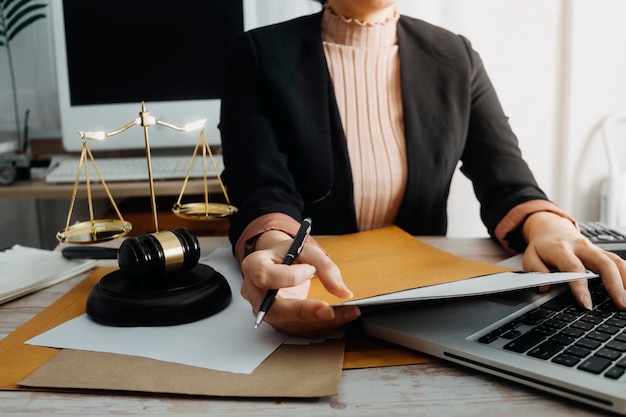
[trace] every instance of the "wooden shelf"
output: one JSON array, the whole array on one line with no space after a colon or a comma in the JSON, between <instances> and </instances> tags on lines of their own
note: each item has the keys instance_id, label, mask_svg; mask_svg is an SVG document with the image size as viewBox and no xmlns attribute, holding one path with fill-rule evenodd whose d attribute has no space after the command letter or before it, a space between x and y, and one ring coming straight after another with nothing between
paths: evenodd
<instances>
[{"instance_id":1,"label":"wooden shelf","mask_svg":"<svg viewBox=\"0 0 626 417\"><path fill-rule=\"evenodd\" d=\"M5 186L0 186L0 198L5 199L64 199L71 200L74 184L49 184L42 180L36 180L29 182L18 182ZM120 198L146 196L151 195L147 181L137 181L135 182L106 182L109 190L115 200ZM183 180L154 181L155 195L160 196L179 196L182 186ZM185 195L204 194L204 182L201 178L188 181L185 191ZM207 179L207 186L209 194L223 194L216 178ZM91 189L93 198L107 198L104 187L99 183L93 183ZM87 198L87 191L84 184L80 184L77 194L77 198Z\"/></svg>"}]
</instances>

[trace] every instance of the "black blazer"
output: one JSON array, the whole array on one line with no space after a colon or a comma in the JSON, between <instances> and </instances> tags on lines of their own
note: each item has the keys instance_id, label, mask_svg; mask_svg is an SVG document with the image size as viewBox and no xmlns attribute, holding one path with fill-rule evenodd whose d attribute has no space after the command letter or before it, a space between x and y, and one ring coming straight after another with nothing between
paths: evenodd
<instances>
[{"instance_id":1,"label":"black blazer","mask_svg":"<svg viewBox=\"0 0 626 417\"><path fill-rule=\"evenodd\" d=\"M225 169L223 176L232 202L240 210L231 220L230 238L234 245L248 223L260 215L273 212L285 213L297 220L309 215L313 220L314 234L343 234L357 231L349 156L321 40L321 12L286 22L244 33L236 38L229 49L220 121ZM401 67L402 98L408 165L407 187L396 221L397 225L414 235L444 235L447 227L446 207L451 179L458 162L462 161L462 172L470 178L481 207L481 218L492 235L497 224L514 205L533 199L546 199L521 156L518 144L478 55L465 38L419 20L401 16L398 23L398 38Z\"/></svg>"}]
</instances>

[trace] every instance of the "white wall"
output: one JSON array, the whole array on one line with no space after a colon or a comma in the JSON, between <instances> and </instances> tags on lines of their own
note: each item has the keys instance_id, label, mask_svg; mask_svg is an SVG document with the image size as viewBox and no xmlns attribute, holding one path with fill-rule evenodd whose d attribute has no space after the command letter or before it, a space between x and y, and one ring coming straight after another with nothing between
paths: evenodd
<instances>
[{"instance_id":1,"label":"white wall","mask_svg":"<svg viewBox=\"0 0 626 417\"><path fill-rule=\"evenodd\" d=\"M399 12L435 23L468 37L482 57L519 141L523 154L541 186L554 201L581 220L596 220L599 216L599 183L607 173L606 158L597 133L597 125L609 112L626 112L626 27L623 23L626 12L625 0L398 0ZM18 35L14 44L22 109L31 108L31 128L36 131L57 132L60 126L56 104L56 88L48 18L36 23L32 30ZM469 182L458 174L453 181L453 189L449 206L450 225L449 234L453 236L482 236L486 234L478 215L478 208ZM318 10L320 6L311 0L244 0L256 6L259 24L271 23L278 17L270 14L272 10L279 10L281 19ZM0 132L12 128L13 116L5 50L0 48ZM618 153L626 170L626 141L622 141Z\"/></svg>"},{"instance_id":2,"label":"white wall","mask_svg":"<svg viewBox=\"0 0 626 417\"><path fill-rule=\"evenodd\" d=\"M564 122L564 133L562 154L563 162L563 170L561 174L563 181L562 204L576 216L581 219L599 219L599 184L608 174L607 160L597 128L607 114L617 112L626 112L626 2L622 0L571 0L572 11L571 50L571 72L569 76L569 98L567 102L569 116ZM621 129L621 135L614 142L622 172L626 170L626 129Z\"/></svg>"},{"instance_id":3,"label":"white wall","mask_svg":"<svg viewBox=\"0 0 626 417\"><path fill-rule=\"evenodd\" d=\"M307 14L314 13L321 9L320 3L310 0L243 0L244 10L244 25L247 29L253 27L268 25Z\"/></svg>"},{"instance_id":4,"label":"white wall","mask_svg":"<svg viewBox=\"0 0 626 417\"><path fill-rule=\"evenodd\" d=\"M608 175L607 159L598 132L598 124L610 113L626 111L626 24L626 1L620 0L399 0L399 8L402 12L440 25L468 37L482 57L519 141L524 156L541 186L551 199L580 220L598 220L600 216L600 182ZM462 175L454 178L449 207L450 226L449 236L483 235L485 229L476 221L478 208L472 197L469 183ZM621 171L626 171L626 140L626 126L615 143Z\"/></svg>"},{"instance_id":5,"label":"white wall","mask_svg":"<svg viewBox=\"0 0 626 417\"><path fill-rule=\"evenodd\" d=\"M548 195L554 196L556 185L553 180L555 172L554 153L549 144L553 142L556 121L554 116L557 105L557 92L559 61L559 36L560 0L511 0L507 1L491 0L399 0L399 10L403 13L432 22L469 38L475 50L480 54L520 143L521 150L541 186ZM451 196L449 202L449 236L485 236L486 231L479 218L479 207L474 197L471 183L459 172L453 180Z\"/></svg>"},{"instance_id":6,"label":"white wall","mask_svg":"<svg viewBox=\"0 0 626 417\"><path fill-rule=\"evenodd\" d=\"M49 17L36 22L16 36L11 43L12 52L20 111L20 120L23 124L24 111L30 109L30 121L29 125L35 132L43 134L50 132L58 133L60 126L59 114L57 101L56 76L54 69L54 58L52 53L51 32L49 24ZM15 123L8 61L6 48L0 47L0 133L15 130Z\"/></svg>"}]
</instances>

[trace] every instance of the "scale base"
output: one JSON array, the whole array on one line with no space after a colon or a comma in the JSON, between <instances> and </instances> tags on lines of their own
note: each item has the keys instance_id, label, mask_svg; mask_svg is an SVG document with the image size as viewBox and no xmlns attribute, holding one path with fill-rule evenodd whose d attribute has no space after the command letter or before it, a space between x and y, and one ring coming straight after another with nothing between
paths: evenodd
<instances>
[{"instance_id":1,"label":"scale base","mask_svg":"<svg viewBox=\"0 0 626 417\"><path fill-rule=\"evenodd\" d=\"M105 325L122 327L139 326L164 326L188 323L208 317L224 309L230 302L233 297L226 278L209 266L200 264L189 271L179 271L159 278L149 277L130 277L118 270L112 272L103 277L92 289L87 300L87 314L94 320Z\"/></svg>"}]
</instances>

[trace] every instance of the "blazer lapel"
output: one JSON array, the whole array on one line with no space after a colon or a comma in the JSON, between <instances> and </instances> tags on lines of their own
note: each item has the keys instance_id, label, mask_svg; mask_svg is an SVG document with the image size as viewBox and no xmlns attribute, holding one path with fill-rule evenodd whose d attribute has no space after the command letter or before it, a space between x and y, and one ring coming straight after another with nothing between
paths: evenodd
<instances>
[{"instance_id":1,"label":"blazer lapel","mask_svg":"<svg viewBox=\"0 0 626 417\"><path fill-rule=\"evenodd\" d=\"M325 138L329 140L331 136L330 125L328 92L331 85L319 28L321 24L321 12L308 20L305 29L302 33L302 44L295 61L294 74L296 90L292 97L300 97L304 117L308 120L305 124L314 126L321 139ZM321 143L318 145L327 145L327 143Z\"/></svg>"},{"instance_id":2,"label":"blazer lapel","mask_svg":"<svg viewBox=\"0 0 626 417\"><path fill-rule=\"evenodd\" d=\"M306 138L306 146L311 146L308 154L317 167L318 184L326 187L323 193L319 193L317 200L307 202L313 204L325 199L332 193L332 201L343 201L336 206L342 208L340 213L336 211L336 216L349 231L354 231L356 227L351 169L345 136L323 47L320 30L322 12L307 21L307 26L302 34L302 46L295 61L294 73L296 90L293 96L302 98L301 108L302 112L301 126L305 126L303 133Z\"/></svg>"}]
</instances>

